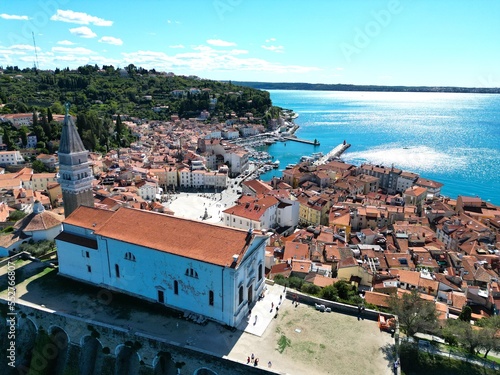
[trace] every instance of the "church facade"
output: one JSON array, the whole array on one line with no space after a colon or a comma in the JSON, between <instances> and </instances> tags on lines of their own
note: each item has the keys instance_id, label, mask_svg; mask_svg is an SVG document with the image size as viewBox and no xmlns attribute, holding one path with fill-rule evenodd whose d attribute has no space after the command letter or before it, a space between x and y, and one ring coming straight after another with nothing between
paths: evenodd
<instances>
[{"instance_id":1,"label":"church facade","mask_svg":"<svg viewBox=\"0 0 500 375\"><path fill-rule=\"evenodd\" d=\"M247 317L250 306L257 300L264 288L264 256L267 237L242 230L183 219L157 213L121 207L116 212L83 206L79 206L63 223L64 230L56 239L59 261L59 271L61 275L128 294L173 308L199 314L216 321L234 327Z\"/></svg>"}]
</instances>

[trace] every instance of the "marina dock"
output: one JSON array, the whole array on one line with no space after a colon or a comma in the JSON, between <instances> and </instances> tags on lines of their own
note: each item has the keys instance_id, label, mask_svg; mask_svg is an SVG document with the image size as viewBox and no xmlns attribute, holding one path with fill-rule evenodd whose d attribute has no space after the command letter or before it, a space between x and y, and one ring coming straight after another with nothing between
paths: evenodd
<instances>
[{"instance_id":1,"label":"marina dock","mask_svg":"<svg viewBox=\"0 0 500 375\"><path fill-rule=\"evenodd\" d=\"M319 146L320 144L320 142L316 140L312 141L307 140L294 137L283 137L284 140L296 141L297 142Z\"/></svg>"},{"instance_id":2,"label":"marina dock","mask_svg":"<svg viewBox=\"0 0 500 375\"><path fill-rule=\"evenodd\" d=\"M347 143L344 140L344 143L340 144L333 149L327 154L318 160L313 163L315 165L321 165L326 163L330 160L340 157L340 155L346 151L351 145Z\"/></svg>"}]
</instances>

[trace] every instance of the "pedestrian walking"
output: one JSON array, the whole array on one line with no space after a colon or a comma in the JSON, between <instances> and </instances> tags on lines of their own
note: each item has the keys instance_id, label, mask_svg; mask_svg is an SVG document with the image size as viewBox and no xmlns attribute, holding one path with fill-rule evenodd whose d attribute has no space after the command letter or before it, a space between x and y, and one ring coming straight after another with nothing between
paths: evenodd
<instances>
[{"instance_id":1,"label":"pedestrian walking","mask_svg":"<svg viewBox=\"0 0 500 375\"><path fill-rule=\"evenodd\" d=\"M254 361L254 357L255 359L253 352L251 355L251 361L253 364Z\"/></svg>"},{"instance_id":2,"label":"pedestrian walking","mask_svg":"<svg viewBox=\"0 0 500 375\"><path fill-rule=\"evenodd\" d=\"M274 308L274 304L272 301L271 306L271 310L275 309Z\"/></svg>"},{"instance_id":3,"label":"pedestrian walking","mask_svg":"<svg viewBox=\"0 0 500 375\"><path fill-rule=\"evenodd\" d=\"M251 363L250 362L250 356L248 356L247 359L247 364Z\"/></svg>"},{"instance_id":4,"label":"pedestrian walking","mask_svg":"<svg viewBox=\"0 0 500 375\"><path fill-rule=\"evenodd\" d=\"M255 317L254 325L256 325L258 318L258 317L256 314Z\"/></svg>"},{"instance_id":5,"label":"pedestrian walking","mask_svg":"<svg viewBox=\"0 0 500 375\"><path fill-rule=\"evenodd\" d=\"M259 361L259 360L260 359L256 358L255 357L254 366L257 366Z\"/></svg>"},{"instance_id":6,"label":"pedestrian walking","mask_svg":"<svg viewBox=\"0 0 500 375\"><path fill-rule=\"evenodd\" d=\"M271 368L272 367L272 363L270 360L268 363L268 367Z\"/></svg>"}]
</instances>

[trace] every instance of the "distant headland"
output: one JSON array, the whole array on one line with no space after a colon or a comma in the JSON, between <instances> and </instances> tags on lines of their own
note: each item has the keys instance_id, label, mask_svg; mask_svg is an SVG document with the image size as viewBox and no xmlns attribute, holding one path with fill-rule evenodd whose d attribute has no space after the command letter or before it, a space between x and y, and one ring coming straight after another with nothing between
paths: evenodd
<instances>
[{"instance_id":1,"label":"distant headland","mask_svg":"<svg viewBox=\"0 0 500 375\"><path fill-rule=\"evenodd\" d=\"M268 90L310 90L333 91L365 91L388 92L432 92L455 93L475 93L500 94L500 87L494 88L466 87L431 86L389 86L367 85L337 84L307 83L296 82L298 83L279 82L275 83L271 82L256 82L232 81L233 84L254 88Z\"/></svg>"}]
</instances>

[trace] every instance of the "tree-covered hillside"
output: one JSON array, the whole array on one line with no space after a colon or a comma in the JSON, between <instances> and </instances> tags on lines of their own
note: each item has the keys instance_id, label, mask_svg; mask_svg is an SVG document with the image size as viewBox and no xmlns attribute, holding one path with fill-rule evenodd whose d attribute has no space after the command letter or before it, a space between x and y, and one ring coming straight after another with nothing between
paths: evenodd
<instances>
[{"instance_id":1,"label":"tree-covered hillside","mask_svg":"<svg viewBox=\"0 0 500 375\"><path fill-rule=\"evenodd\" d=\"M53 114L62 113L64 102L71 102L71 112L75 114L92 111L99 116L122 114L155 120L169 119L172 113L184 118L196 116L203 110L209 110L213 116L224 119L226 113L234 112L239 116L249 112L253 113L254 117L262 117L271 106L270 93L250 88L196 77L177 76L136 67L132 64L123 69L119 69L112 66L82 66L75 70L66 69L51 71L35 71L31 69L20 70L16 67L6 67L0 77L0 104L6 104L1 109L0 113L12 113L27 112L42 108L51 108Z\"/></svg>"}]
</instances>

